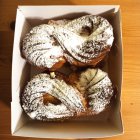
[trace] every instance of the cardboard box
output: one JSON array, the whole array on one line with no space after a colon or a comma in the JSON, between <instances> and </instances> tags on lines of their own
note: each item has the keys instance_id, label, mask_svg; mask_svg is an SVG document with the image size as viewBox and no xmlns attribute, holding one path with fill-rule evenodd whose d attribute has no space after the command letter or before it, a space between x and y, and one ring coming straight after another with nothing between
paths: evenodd
<instances>
[{"instance_id":1,"label":"cardboard box","mask_svg":"<svg viewBox=\"0 0 140 140\"><path fill-rule=\"evenodd\" d=\"M91 138L110 137L122 134L123 133L123 129L121 117L121 95L122 73L122 39L121 26L120 7L114 5L106 6L108 5L102 6L19 6L17 10L14 43L13 53L12 72L12 91L11 114L11 127L12 135L17 136L35 137L44 138ZM109 20L113 27L115 39L110 53L109 53L106 66L104 68L105 71L107 71L113 83L117 86L118 90L116 97L117 97L112 106L110 111L106 111L88 120L63 122L43 122L33 121L28 118L23 111L20 104L20 99L19 97L25 85L34 74L40 72L35 70L35 68L28 64L25 59L22 58L20 50L22 40L25 35L32 27L46 22L47 19L52 19L75 18L86 14L101 15Z\"/></svg>"}]
</instances>

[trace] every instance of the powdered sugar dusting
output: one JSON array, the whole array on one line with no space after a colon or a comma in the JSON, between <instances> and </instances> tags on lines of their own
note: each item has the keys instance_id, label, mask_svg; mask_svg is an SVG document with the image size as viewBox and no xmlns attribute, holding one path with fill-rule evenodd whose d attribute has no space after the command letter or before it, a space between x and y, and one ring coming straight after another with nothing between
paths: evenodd
<instances>
[{"instance_id":1,"label":"powdered sugar dusting","mask_svg":"<svg viewBox=\"0 0 140 140\"><path fill-rule=\"evenodd\" d=\"M27 59L28 61L37 66L45 67L50 68L59 61L59 58L64 57L64 55L68 62L73 64L74 61L76 61L84 63L85 65L88 64L98 57L103 51L107 49L109 50L111 47L114 39L113 34L113 29L111 25L107 20L102 17L98 16L88 15L70 21L64 20L55 21L51 21L47 24L40 25L36 27L33 28L26 36L23 41L23 53Z\"/></svg>"},{"instance_id":2,"label":"powdered sugar dusting","mask_svg":"<svg viewBox=\"0 0 140 140\"><path fill-rule=\"evenodd\" d=\"M23 53L27 59L28 61L37 66L42 67L51 68L55 64L58 62L59 62L59 58L63 58L63 51L60 45L58 44L53 36L53 32L55 28L55 27L48 25L44 24L33 28L26 36L23 41L23 50L22 48Z\"/></svg>"},{"instance_id":3,"label":"powdered sugar dusting","mask_svg":"<svg viewBox=\"0 0 140 140\"><path fill-rule=\"evenodd\" d=\"M108 76L107 73L104 72L99 69L88 69L80 75L80 78L78 83L77 84L78 88L83 90L81 91L84 93L85 93L86 98L90 101L88 103L90 107L90 108L93 112L97 114L103 111L110 102L111 98L113 95L113 89L111 81Z\"/></svg>"},{"instance_id":4,"label":"powdered sugar dusting","mask_svg":"<svg viewBox=\"0 0 140 140\"><path fill-rule=\"evenodd\" d=\"M27 84L21 98L22 102L22 106L25 112L33 119L42 120L46 121L47 120L55 120L61 118L61 119L64 118L72 116L79 112L83 112L85 109L79 96L79 94L80 94L78 90L70 85L66 84L63 79L56 79L58 78L53 79L47 74L40 74L36 76ZM51 103L48 103L48 105L45 105L43 102L43 95L45 95L47 93L55 97L61 101L61 104L56 105Z\"/></svg>"}]
</instances>

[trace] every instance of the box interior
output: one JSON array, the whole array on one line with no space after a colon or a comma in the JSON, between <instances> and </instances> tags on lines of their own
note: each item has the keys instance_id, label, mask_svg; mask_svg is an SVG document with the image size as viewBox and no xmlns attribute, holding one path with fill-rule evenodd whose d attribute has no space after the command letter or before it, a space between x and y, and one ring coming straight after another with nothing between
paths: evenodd
<instances>
[{"instance_id":1,"label":"box interior","mask_svg":"<svg viewBox=\"0 0 140 140\"><path fill-rule=\"evenodd\" d=\"M19 6L17 10L16 25L15 32L13 53L12 72L12 93L11 112L12 116L11 125L12 134L19 136L35 137L50 138L90 138L107 137L117 135L123 133L122 123L120 110L121 106L120 98L121 94L122 72L122 45L121 38L120 11L119 6ZM37 25L46 23L50 19L73 19L87 14L100 15L108 19L112 25L114 30L114 35L115 39L111 50L106 59L105 63L102 67L103 70L108 72L109 76L116 87L117 87L116 98L109 108L104 112L98 115L94 116L90 118L77 121L77 120L61 122L43 122L33 121L29 119L23 111L20 104L20 99L19 97L24 87L31 77L36 74L41 72L26 62L26 61L22 56L20 50L22 40L26 33L33 27Z\"/></svg>"}]
</instances>

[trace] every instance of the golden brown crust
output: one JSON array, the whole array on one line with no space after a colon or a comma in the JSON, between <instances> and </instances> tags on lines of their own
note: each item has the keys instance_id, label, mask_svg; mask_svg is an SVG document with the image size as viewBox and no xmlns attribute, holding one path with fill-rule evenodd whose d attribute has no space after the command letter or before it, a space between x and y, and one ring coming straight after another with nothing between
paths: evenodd
<instances>
[{"instance_id":1,"label":"golden brown crust","mask_svg":"<svg viewBox=\"0 0 140 140\"><path fill-rule=\"evenodd\" d=\"M90 63L83 63L78 61L74 59L74 62L73 60L72 65L78 66L81 67L93 66L94 67L101 61L102 61L107 54L110 50L110 48L106 48L102 53L101 51L101 54L97 57L93 59Z\"/></svg>"},{"instance_id":2,"label":"golden brown crust","mask_svg":"<svg viewBox=\"0 0 140 140\"><path fill-rule=\"evenodd\" d=\"M62 58L58 58L58 62L53 65L52 68L48 69L51 71L55 71L63 66L66 62L67 61L63 58L65 57L60 57Z\"/></svg>"}]
</instances>

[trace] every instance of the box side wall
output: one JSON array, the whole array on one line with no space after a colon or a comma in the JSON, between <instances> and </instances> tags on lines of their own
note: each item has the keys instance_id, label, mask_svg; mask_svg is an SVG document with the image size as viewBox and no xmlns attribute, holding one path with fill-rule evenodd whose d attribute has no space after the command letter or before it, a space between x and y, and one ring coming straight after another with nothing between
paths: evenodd
<instances>
[{"instance_id":1,"label":"box side wall","mask_svg":"<svg viewBox=\"0 0 140 140\"><path fill-rule=\"evenodd\" d=\"M27 30L29 30L29 26L26 21L24 16L23 15L20 11L21 10L17 9L16 22L15 30L14 41L13 50L12 67L12 94L11 111L11 129L12 133L18 128L24 124L25 123L25 119L21 118L22 114L22 109L20 103L20 93L28 79L30 71L30 65L26 63L25 59L22 58L21 53L20 47L21 45L21 41L23 37L24 32Z\"/></svg>"},{"instance_id":2,"label":"box side wall","mask_svg":"<svg viewBox=\"0 0 140 140\"><path fill-rule=\"evenodd\" d=\"M67 5L61 5L57 6L53 5L55 6L19 6L19 8L22 12L26 18L34 18L38 17L40 18L44 18L48 17L46 18L60 17L58 16L68 14L74 12L74 14L83 12L91 12L96 15L112 9L116 9L117 10L119 9L119 5L93 5L95 6L91 5L92 6L88 5L71 5L73 6ZM88 6L88 10L87 8Z\"/></svg>"},{"instance_id":3,"label":"box side wall","mask_svg":"<svg viewBox=\"0 0 140 140\"><path fill-rule=\"evenodd\" d=\"M114 30L114 37L115 37L113 46L109 55L109 70L108 72L114 85L115 92L116 96L115 103L113 103L114 109L110 115L112 119L112 123L122 132L123 132L123 127L121 117L121 97L122 81L122 34L121 19L120 10L114 15L113 26L115 27Z\"/></svg>"},{"instance_id":4,"label":"box side wall","mask_svg":"<svg viewBox=\"0 0 140 140\"><path fill-rule=\"evenodd\" d=\"M88 122L80 122L82 123L77 122L61 123L63 122L55 123L35 123L31 122L29 123L21 128L21 129L14 134L17 136L35 137L38 138L66 138L64 139L72 138L70 139L79 138L96 138L111 137L120 134L119 130L115 129L111 124L103 122L98 122L94 123ZM39 129L40 131L37 130ZM33 128L35 129L32 129Z\"/></svg>"},{"instance_id":5,"label":"box side wall","mask_svg":"<svg viewBox=\"0 0 140 140\"><path fill-rule=\"evenodd\" d=\"M50 19L67 19L76 18L85 15L90 14L97 15L106 12L112 12L119 9L119 6L111 5L97 5L93 7L93 6L70 6L67 5L63 6L19 6L19 8L22 12L24 15L29 21L32 26L38 25L42 23L48 23L46 22ZM86 8L88 7L88 9Z\"/></svg>"}]
</instances>

